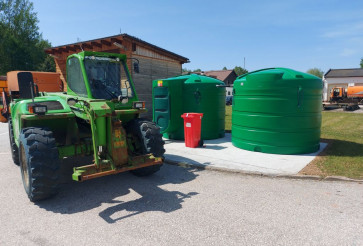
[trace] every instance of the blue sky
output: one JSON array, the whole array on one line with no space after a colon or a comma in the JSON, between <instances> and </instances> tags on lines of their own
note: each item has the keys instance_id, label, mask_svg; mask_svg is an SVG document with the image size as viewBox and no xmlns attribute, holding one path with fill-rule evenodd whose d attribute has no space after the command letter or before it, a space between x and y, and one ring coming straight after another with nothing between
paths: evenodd
<instances>
[{"instance_id":1,"label":"blue sky","mask_svg":"<svg viewBox=\"0 0 363 246\"><path fill-rule=\"evenodd\" d=\"M39 26L44 38L49 40L54 46L77 42L77 37L82 41L120 34L120 31L128 34L188 58L191 62L182 66L189 69L218 70L224 67L244 66L244 56L246 60L246 68L250 71L270 67L286 67L302 71L315 67L320 68L325 72L330 68L357 68L363 55L363 0L330 1L308 0L273 1L269 0L239 1L191 1L155 0L113 1L109 0L97 1L90 0L86 1L69 0L55 1L34 0L34 9L38 14Z\"/></svg>"}]
</instances>

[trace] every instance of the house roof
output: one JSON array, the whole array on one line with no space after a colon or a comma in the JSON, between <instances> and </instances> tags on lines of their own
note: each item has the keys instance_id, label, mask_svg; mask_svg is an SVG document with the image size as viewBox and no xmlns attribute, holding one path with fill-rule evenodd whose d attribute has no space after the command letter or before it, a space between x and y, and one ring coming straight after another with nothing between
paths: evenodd
<instances>
[{"instance_id":1,"label":"house roof","mask_svg":"<svg viewBox=\"0 0 363 246\"><path fill-rule=\"evenodd\" d=\"M332 78L349 77L363 77L363 68L354 68L352 69L330 69L325 73L324 77L327 78Z\"/></svg>"},{"instance_id":2,"label":"house roof","mask_svg":"<svg viewBox=\"0 0 363 246\"><path fill-rule=\"evenodd\" d=\"M92 49L92 47L101 47L102 45L106 45L111 46L114 42L118 43L122 45L122 40L128 40L134 43L141 45L146 46L151 49L166 56L179 61L182 63L188 63L189 59L154 45L133 36L123 33L125 34L121 34L102 38L85 41L53 47L44 50L46 53L51 54L66 52L76 52L77 49L81 50L81 46L85 48Z\"/></svg>"},{"instance_id":3,"label":"house roof","mask_svg":"<svg viewBox=\"0 0 363 246\"><path fill-rule=\"evenodd\" d=\"M212 71L206 71L205 70L204 75L217 78L218 79L222 81L224 81L231 73L235 73L234 70L214 70ZM237 75L236 76L237 78Z\"/></svg>"}]
</instances>

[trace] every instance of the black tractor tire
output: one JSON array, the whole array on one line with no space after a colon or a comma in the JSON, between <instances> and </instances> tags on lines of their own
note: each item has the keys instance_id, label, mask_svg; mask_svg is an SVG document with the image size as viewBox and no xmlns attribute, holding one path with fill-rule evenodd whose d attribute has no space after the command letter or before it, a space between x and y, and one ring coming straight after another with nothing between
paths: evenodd
<instances>
[{"instance_id":1,"label":"black tractor tire","mask_svg":"<svg viewBox=\"0 0 363 246\"><path fill-rule=\"evenodd\" d=\"M353 109L354 111L353 106L347 105L349 106L345 106L343 109L343 111L353 111Z\"/></svg>"},{"instance_id":2,"label":"black tractor tire","mask_svg":"<svg viewBox=\"0 0 363 246\"><path fill-rule=\"evenodd\" d=\"M125 127L127 133L127 137L129 149L129 155L134 156L149 154L153 154L154 157L163 157L164 152L165 154L164 143L165 143L162 138L162 134L160 132L160 128L153 122L141 118L139 119L135 119L130 121ZM162 164L136 169L131 171L134 175L139 176L148 176L160 170Z\"/></svg>"},{"instance_id":3,"label":"black tractor tire","mask_svg":"<svg viewBox=\"0 0 363 246\"><path fill-rule=\"evenodd\" d=\"M18 147L15 143L13 130L12 125L12 120L13 119L9 118L8 123L9 137L10 147L13 161L18 167L19 165L19 151Z\"/></svg>"},{"instance_id":4,"label":"black tractor tire","mask_svg":"<svg viewBox=\"0 0 363 246\"><path fill-rule=\"evenodd\" d=\"M52 132L44 128L31 127L22 129L19 139L19 155L21 174L25 190L31 202L33 202L49 198L57 194L58 192L60 161L58 155L58 151L54 137Z\"/></svg>"}]
</instances>

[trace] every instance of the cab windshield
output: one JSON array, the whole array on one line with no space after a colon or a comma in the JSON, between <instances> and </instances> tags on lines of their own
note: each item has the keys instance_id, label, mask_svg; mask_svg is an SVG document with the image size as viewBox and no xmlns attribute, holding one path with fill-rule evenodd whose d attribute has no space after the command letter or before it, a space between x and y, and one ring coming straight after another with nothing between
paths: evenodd
<instances>
[{"instance_id":1,"label":"cab windshield","mask_svg":"<svg viewBox=\"0 0 363 246\"><path fill-rule=\"evenodd\" d=\"M124 62L118 58L100 57L90 56L86 56L84 62L86 72L91 90L92 96L97 99L104 99L108 100L117 99L129 98L133 97L133 91L130 83L130 79L126 70L126 66Z\"/></svg>"}]
</instances>

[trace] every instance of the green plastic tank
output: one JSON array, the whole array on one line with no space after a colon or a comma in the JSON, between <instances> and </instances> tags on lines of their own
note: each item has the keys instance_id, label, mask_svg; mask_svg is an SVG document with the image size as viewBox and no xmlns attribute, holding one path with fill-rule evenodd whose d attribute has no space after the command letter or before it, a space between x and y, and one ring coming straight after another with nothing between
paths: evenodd
<instances>
[{"instance_id":1,"label":"green plastic tank","mask_svg":"<svg viewBox=\"0 0 363 246\"><path fill-rule=\"evenodd\" d=\"M232 144L237 147L248 150L267 153L282 154L300 154L316 152L319 149L321 121L322 80L315 76L285 68L272 68L253 72L240 76L235 80L233 89L234 97L232 108Z\"/></svg>"},{"instance_id":2,"label":"green plastic tank","mask_svg":"<svg viewBox=\"0 0 363 246\"><path fill-rule=\"evenodd\" d=\"M210 77L192 74L153 81L153 120L160 126L163 137L170 139L184 140L184 122L181 116L184 113L203 113L201 134L201 138L205 140L210 139L215 139L224 137L225 131L225 88L217 86L225 84L221 81Z\"/></svg>"}]
</instances>

